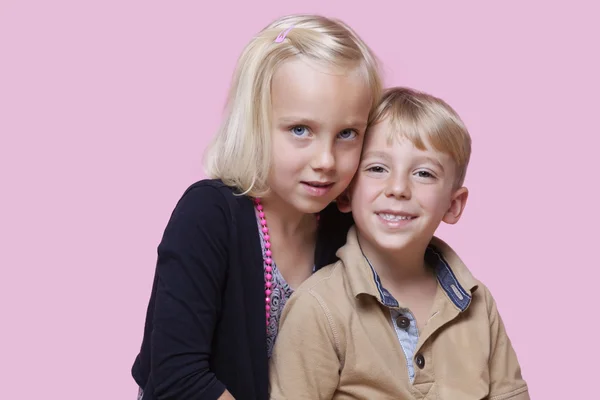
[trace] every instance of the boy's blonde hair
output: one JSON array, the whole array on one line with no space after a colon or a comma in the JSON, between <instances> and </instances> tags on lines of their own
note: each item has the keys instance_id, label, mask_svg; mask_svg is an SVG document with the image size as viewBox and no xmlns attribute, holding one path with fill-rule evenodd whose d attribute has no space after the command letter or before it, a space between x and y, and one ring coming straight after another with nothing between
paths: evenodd
<instances>
[{"instance_id":1,"label":"boy's blonde hair","mask_svg":"<svg viewBox=\"0 0 600 400\"><path fill-rule=\"evenodd\" d=\"M227 185L235 187L245 194L256 197L265 195L269 189L266 183L271 163L271 146L270 141L271 119L271 83L275 72L281 63L295 56L303 56L314 61L341 68L360 68L372 92L372 112L375 108L382 93L382 86L377 58L370 49L351 28L341 21L315 15L290 15L278 19L258 33L246 47L239 58L227 100L223 121L215 138L209 146L205 155L205 168L209 177L221 179ZM274 42L283 31L293 26L282 42Z\"/></svg>"},{"instance_id":2,"label":"boy's blonde hair","mask_svg":"<svg viewBox=\"0 0 600 400\"><path fill-rule=\"evenodd\" d=\"M465 125L453 108L441 99L428 94L404 87L393 87L385 90L372 118L374 125L390 117L391 132L388 139L392 140L399 137L407 139L415 145L419 150L425 150L430 147L438 151L449 155L455 163L457 168L455 187L461 187L464 182L471 153L471 137Z\"/></svg>"}]
</instances>

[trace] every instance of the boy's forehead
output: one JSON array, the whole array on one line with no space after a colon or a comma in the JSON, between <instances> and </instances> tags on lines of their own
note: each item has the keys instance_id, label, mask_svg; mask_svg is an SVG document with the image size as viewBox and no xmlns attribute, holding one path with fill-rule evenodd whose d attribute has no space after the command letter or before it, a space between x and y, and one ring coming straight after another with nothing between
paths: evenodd
<instances>
[{"instance_id":1,"label":"boy's forehead","mask_svg":"<svg viewBox=\"0 0 600 400\"><path fill-rule=\"evenodd\" d=\"M454 162L450 154L436 150L427 140L423 140L424 147L418 146L402 134L386 119L373 126L368 133L363 147L362 158L374 157L395 158L403 158L412 155L419 157L431 158L438 161L446 170L446 166L453 166Z\"/></svg>"},{"instance_id":2,"label":"boy's forehead","mask_svg":"<svg viewBox=\"0 0 600 400\"><path fill-rule=\"evenodd\" d=\"M367 154L372 151L376 152L387 151L392 152L397 151L401 148L434 154L444 154L438 151L425 140L423 141L424 147L419 147L408 138L405 136L392 124L386 119L370 128L365 141L363 154Z\"/></svg>"}]
</instances>

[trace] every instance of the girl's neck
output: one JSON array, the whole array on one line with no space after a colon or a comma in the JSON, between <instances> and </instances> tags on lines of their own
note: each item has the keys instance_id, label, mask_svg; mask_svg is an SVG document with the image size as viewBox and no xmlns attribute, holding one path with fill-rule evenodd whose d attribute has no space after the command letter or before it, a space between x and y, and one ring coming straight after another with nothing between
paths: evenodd
<instances>
[{"instance_id":1,"label":"girl's neck","mask_svg":"<svg viewBox=\"0 0 600 400\"><path fill-rule=\"evenodd\" d=\"M315 216L312 214L306 214L295 209L288 204L273 196L269 196L261 199L271 232L282 238L292 238L309 234L314 234L316 227Z\"/></svg>"},{"instance_id":2,"label":"girl's neck","mask_svg":"<svg viewBox=\"0 0 600 400\"><path fill-rule=\"evenodd\" d=\"M272 198L260 199L268 226L268 232L272 253L272 257L279 271L289 286L293 289L297 288L300 284L312 274L314 263L314 255L316 243L317 219L314 215L299 212L291 207L286 202L276 201Z\"/></svg>"}]
</instances>

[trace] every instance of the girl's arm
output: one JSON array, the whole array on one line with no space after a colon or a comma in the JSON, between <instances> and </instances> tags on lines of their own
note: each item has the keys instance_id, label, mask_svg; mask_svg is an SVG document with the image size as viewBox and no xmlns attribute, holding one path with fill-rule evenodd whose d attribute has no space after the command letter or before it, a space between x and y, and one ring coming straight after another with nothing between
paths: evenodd
<instances>
[{"instance_id":1,"label":"girl's arm","mask_svg":"<svg viewBox=\"0 0 600 400\"><path fill-rule=\"evenodd\" d=\"M218 189L208 186L190 188L182 197L171 216L158 249L157 274L157 284L151 341L151 378L155 387L155 393L158 399L204 399L217 400L225 391L225 387L210 369L209 362L214 330L219 311L227 263L228 224L230 219L226 200Z\"/></svg>"}]
</instances>

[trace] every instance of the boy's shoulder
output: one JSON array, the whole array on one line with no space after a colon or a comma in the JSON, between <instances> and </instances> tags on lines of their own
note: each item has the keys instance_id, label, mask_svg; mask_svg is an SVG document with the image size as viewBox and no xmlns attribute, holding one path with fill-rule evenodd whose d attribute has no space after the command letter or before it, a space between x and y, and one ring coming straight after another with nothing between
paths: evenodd
<instances>
[{"instance_id":1,"label":"boy's shoulder","mask_svg":"<svg viewBox=\"0 0 600 400\"><path fill-rule=\"evenodd\" d=\"M299 295L304 293L309 294L318 294L323 296L328 294L333 291L336 295L344 291L344 283L345 279L343 269L344 267L342 259L323 267L318 270L308 278L298 287L294 293Z\"/></svg>"},{"instance_id":2,"label":"boy's shoulder","mask_svg":"<svg viewBox=\"0 0 600 400\"><path fill-rule=\"evenodd\" d=\"M355 308L355 300L344 263L341 259L334 263L324 266L304 281L294 292L292 296L296 307L301 307L314 308L317 313L325 312L330 319L346 318Z\"/></svg>"},{"instance_id":3,"label":"boy's shoulder","mask_svg":"<svg viewBox=\"0 0 600 400\"><path fill-rule=\"evenodd\" d=\"M356 301L350 288L343 261L339 260L321 268L304 281L294 292L286 304L281 319L281 326L285 326L287 319L291 317L297 321L304 321L309 320L313 323L322 326L327 326L327 332L334 336L333 340L337 343L344 343L347 323L356 310Z\"/></svg>"}]
</instances>

